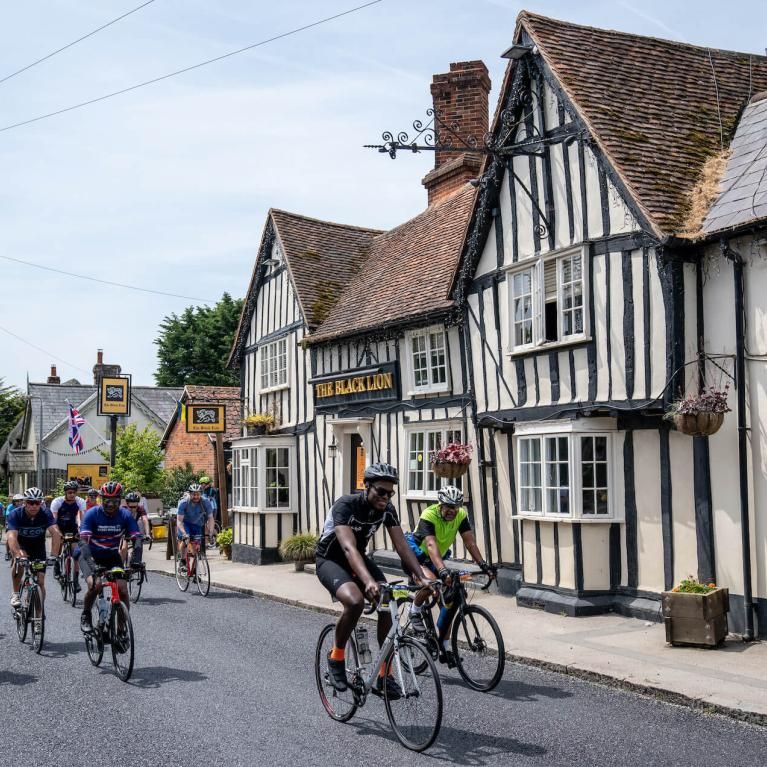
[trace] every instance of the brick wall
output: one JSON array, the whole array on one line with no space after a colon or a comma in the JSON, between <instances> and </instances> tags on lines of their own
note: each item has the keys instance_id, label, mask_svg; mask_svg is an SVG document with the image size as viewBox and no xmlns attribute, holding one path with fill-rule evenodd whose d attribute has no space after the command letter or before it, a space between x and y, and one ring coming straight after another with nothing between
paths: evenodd
<instances>
[{"instance_id":1,"label":"brick wall","mask_svg":"<svg viewBox=\"0 0 767 767\"><path fill-rule=\"evenodd\" d=\"M177 420L166 444L165 453L165 469L171 469L177 467L182 467L188 462L192 464L193 469L197 472L206 474L213 478L215 474L215 448L208 438L207 434L187 434L185 424Z\"/></svg>"}]
</instances>

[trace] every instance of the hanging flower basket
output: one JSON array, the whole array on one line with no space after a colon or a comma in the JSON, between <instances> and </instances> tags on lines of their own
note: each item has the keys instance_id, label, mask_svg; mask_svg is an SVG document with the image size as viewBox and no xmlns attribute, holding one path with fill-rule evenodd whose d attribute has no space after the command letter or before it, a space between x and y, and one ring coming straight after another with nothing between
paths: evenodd
<instances>
[{"instance_id":1,"label":"hanging flower basket","mask_svg":"<svg viewBox=\"0 0 767 767\"><path fill-rule=\"evenodd\" d=\"M711 436L721 428L725 414L731 410L726 402L730 384L726 384L723 390L714 387L702 388L699 394L693 394L673 403L665 417L673 422L678 432L691 436Z\"/></svg>"},{"instance_id":2,"label":"hanging flower basket","mask_svg":"<svg viewBox=\"0 0 767 767\"><path fill-rule=\"evenodd\" d=\"M453 480L465 474L469 468L469 464L460 464L444 461L440 462L432 462L431 468L435 475L444 478Z\"/></svg>"},{"instance_id":3,"label":"hanging flower basket","mask_svg":"<svg viewBox=\"0 0 767 767\"><path fill-rule=\"evenodd\" d=\"M453 480L463 475L468 471L472 456L473 447L469 444L464 444L453 442L438 450L431 453L430 458L431 468L434 474L442 478Z\"/></svg>"},{"instance_id":4,"label":"hanging flower basket","mask_svg":"<svg viewBox=\"0 0 767 767\"><path fill-rule=\"evenodd\" d=\"M674 415L673 421L677 430L682 433L691 436L708 436L712 435L718 431L722 425L724 420L724 413L701 412L695 415L678 413Z\"/></svg>"}]
</instances>

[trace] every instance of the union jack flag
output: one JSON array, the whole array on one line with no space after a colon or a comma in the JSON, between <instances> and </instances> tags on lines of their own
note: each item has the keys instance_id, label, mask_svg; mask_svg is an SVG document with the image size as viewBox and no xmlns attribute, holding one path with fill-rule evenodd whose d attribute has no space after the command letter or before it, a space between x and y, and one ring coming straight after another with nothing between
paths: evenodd
<instances>
[{"instance_id":1,"label":"union jack flag","mask_svg":"<svg viewBox=\"0 0 767 767\"><path fill-rule=\"evenodd\" d=\"M70 404L69 407L70 412L69 419L69 444L75 454L79 454L84 448L83 440L80 431L80 427L85 424L85 419L79 413L79 411Z\"/></svg>"}]
</instances>

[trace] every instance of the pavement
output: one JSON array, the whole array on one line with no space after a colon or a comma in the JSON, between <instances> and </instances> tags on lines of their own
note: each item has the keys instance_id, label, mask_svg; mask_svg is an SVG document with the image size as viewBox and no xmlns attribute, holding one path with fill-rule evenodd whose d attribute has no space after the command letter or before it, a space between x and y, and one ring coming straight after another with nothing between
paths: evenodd
<instances>
[{"instance_id":1,"label":"pavement","mask_svg":"<svg viewBox=\"0 0 767 767\"><path fill-rule=\"evenodd\" d=\"M508 659L604 684L626 688L699 710L722 714L755 724L767 726L767 643L757 641L746 643L731 634L717 650L666 645L664 625L612 614L574 618L518 607L514 598L474 590L473 601L489 609L501 627ZM282 563L262 566L234 563L215 553L211 553L212 585L326 613L340 612L308 566L305 572L295 572L294 565ZM165 559L164 544L144 553L149 571L173 574L173 562Z\"/></svg>"}]
</instances>

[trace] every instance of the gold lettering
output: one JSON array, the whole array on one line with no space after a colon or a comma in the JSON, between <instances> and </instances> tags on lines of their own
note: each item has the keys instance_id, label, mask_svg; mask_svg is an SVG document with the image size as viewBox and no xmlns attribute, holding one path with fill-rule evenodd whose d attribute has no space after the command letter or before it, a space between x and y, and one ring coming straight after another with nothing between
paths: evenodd
<instances>
[{"instance_id":1,"label":"gold lettering","mask_svg":"<svg viewBox=\"0 0 767 767\"><path fill-rule=\"evenodd\" d=\"M393 388L393 377L392 373L383 374L384 382L384 388L390 389Z\"/></svg>"},{"instance_id":2,"label":"gold lettering","mask_svg":"<svg viewBox=\"0 0 767 767\"><path fill-rule=\"evenodd\" d=\"M343 382L342 380L338 380L336 381L335 382L335 394L338 395L343 395Z\"/></svg>"}]
</instances>

